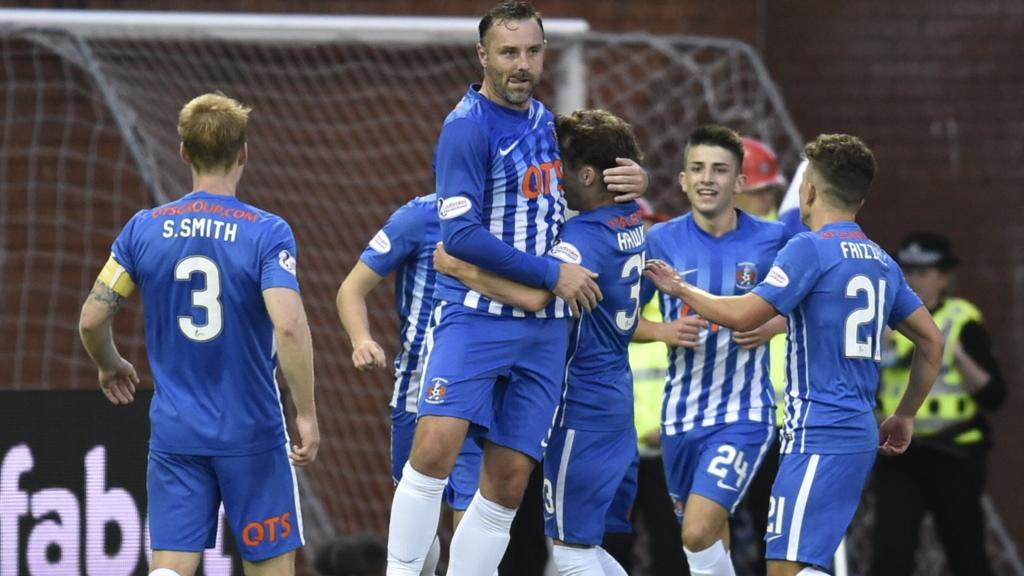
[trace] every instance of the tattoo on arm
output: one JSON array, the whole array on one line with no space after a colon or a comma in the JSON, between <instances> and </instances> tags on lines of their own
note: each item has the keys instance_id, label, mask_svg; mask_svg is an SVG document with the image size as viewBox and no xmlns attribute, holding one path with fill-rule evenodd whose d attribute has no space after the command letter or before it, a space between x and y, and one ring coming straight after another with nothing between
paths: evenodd
<instances>
[{"instance_id":1,"label":"tattoo on arm","mask_svg":"<svg viewBox=\"0 0 1024 576\"><path fill-rule=\"evenodd\" d=\"M111 314L116 313L120 308L124 302L125 298L106 285L97 280L94 285L90 293L89 298L105 306L109 309Z\"/></svg>"}]
</instances>

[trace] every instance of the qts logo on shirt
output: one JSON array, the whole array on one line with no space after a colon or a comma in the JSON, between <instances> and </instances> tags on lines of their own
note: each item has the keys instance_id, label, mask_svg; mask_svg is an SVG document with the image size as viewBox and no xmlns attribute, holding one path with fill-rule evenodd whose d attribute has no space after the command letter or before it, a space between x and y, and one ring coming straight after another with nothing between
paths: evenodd
<instances>
[{"instance_id":1,"label":"qts logo on shirt","mask_svg":"<svg viewBox=\"0 0 1024 576\"><path fill-rule=\"evenodd\" d=\"M561 160L557 160L550 162L545 162L538 165L532 165L528 167L523 177L522 184L522 192L528 199L533 200L537 199L541 194L548 195L552 193L552 179L559 194L564 190L560 181L563 173Z\"/></svg>"}]
</instances>

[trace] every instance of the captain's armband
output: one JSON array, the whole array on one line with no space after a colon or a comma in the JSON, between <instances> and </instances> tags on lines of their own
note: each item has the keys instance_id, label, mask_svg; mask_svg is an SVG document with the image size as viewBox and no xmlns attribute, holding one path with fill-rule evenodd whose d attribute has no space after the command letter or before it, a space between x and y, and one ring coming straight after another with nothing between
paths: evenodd
<instances>
[{"instance_id":1,"label":"captain's armband","mask_svg":"<svg viewBox=\"0 0 1024 576\"><path fill-rule=\"evenodd\" d=\"M136 285L125 268L121 264L116 261L112 253L96 279L104 285L110 288L119 295L127 298L134 292Z\"/></svg>"}]
</instances>

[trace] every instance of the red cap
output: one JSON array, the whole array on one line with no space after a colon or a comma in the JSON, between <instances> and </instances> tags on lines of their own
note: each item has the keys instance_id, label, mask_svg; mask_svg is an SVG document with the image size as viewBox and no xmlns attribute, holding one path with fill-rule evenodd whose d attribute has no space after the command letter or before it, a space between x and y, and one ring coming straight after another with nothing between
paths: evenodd
<instances>
[{"instance_id":1,"label":"red cap","mask_svg":"<svg viewBox=\"0 0 1024 576\"><path fill-rule=\"evenodd\" d=\"M787 180L779 173L776 155L766 144L751 138L743 137L744 152L743 173L746 178L746 189L756 189L771 185L786 186Z\"/></svg>"},{"instance_id":2,"label":"red cap","mask_svg":"<svg viewBox=\"0 0 1024 576\"><path fill-rule=\"evenodd\" d=\"M659 223L664 222L670 219L668 215L655 211L653 207L649 201L643 198L637 198L636 201L640 207L640 214L641 218L652 223Z\"/></svg>"}]
</instances>

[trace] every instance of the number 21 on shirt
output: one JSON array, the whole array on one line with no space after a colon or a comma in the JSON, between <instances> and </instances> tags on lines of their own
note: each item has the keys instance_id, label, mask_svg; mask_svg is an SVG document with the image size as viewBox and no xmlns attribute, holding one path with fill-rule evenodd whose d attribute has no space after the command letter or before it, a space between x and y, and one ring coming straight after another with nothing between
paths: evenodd
<instances>
[{"instance_id":1,"label":"number 21 on shirt","mask_svg":"<svg viewBox=\"0 0 1024 576\"><path fill-rule=\"evenodd\" d=\"M881 361L881 333L884 322L884 317L886 282L884 278L879 278L877 288L867 275L855 275L848 281L845 291L846 298L857 300L857 303L866 302L864 306L854 309L847 317L844 324L844 354L847 358L876 360ZM861 326L869 326L869 332L862 341L859 336ZM871 322L875 322L872 330L870 328Z\"/></svg>"}]
</instances>

